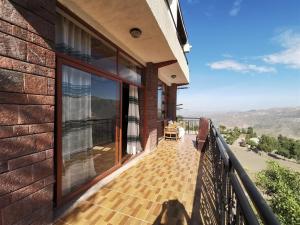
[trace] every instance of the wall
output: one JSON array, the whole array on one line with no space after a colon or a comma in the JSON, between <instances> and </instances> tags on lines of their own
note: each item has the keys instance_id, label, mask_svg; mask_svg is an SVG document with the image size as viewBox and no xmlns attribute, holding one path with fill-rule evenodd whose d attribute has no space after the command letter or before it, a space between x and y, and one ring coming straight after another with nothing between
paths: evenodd
<instances>
[{"instance_id":1,"label":"wall","mask_svg":"<svg viewBox=\"0 0 300 225\"><path fill-rule=\"evenodd\" d=\"M154 63L147 63L145 70L145 76L143 76L143 84L145 88L145 94L144 98L145 102L144 114L145 118L144 130L145 134L145 151L150 151L154 149L156 147L157 143L157 96L158 74L158 69L155 65Z\"/></svg>"},{"instance_id":2,"label":"wall","mask_svg":"<svg viewBox=\"0 0 300 225\"><path fill-rule=\"evenodd\" d=\"M176 115L177 93L177 86L176 84L172 84L172 85L168 87L168 108L167 112L168 114L168 118L174 121L176 120Z\"/></svg>"},{"instance_id":3,"label":"wall","mask_svg":"<svg viewBox=\"0 0 300 225\"><path fill-rule=\"evenodd\" d=\"M54 132L53 134L54 124L55 65L55 54L53 50L55 14L55 0L0 0L0 150L0 225L25 224L34 224L39 225L48 224L52 215L54 173L53 164Z\"/></svg>"}]
</instances>

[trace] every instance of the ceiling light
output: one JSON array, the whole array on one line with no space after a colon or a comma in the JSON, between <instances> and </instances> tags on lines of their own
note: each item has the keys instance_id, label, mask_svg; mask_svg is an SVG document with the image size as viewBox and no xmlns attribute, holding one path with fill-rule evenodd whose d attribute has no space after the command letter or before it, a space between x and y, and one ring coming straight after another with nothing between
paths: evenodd
<instances>
[{"instance_id":1,"label":"ceiling light","mask_svg":"<svg viewBox=\"0 0 300 225\"><path fill-rule=\"evenodd\" d=\"M176 75L171 75L171 78L174 79L176 78Z\"/></svg>"},{"instance_id":2,"label":"ceiling light","mask_svg":"<svg viewBox=\"0 0 300 225\"><path fill-rule=\"evenodd\" d=\"M139 28L132 28L131 30L130 28L130 33L133 38L139 38L141 36L142 32Z\"/></svg>"}]
</instances>

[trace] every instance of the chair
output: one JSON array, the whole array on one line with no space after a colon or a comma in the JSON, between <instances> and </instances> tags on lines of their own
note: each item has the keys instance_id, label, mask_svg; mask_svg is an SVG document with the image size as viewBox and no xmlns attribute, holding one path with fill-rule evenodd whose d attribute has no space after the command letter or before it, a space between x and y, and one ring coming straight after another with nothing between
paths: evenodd
<instances>
[{"instance_id":1,"label":"chair","mask_svg":"<svg viewBox=\"0 0 300 225\"><path fill-rule=\"evenodd\" d=\"M172 124L168 125L168 126L164 128L164 139L175 139L177 142L178 138L178 132L177 125L175 124Z\"/></svg>"}]
</instances>

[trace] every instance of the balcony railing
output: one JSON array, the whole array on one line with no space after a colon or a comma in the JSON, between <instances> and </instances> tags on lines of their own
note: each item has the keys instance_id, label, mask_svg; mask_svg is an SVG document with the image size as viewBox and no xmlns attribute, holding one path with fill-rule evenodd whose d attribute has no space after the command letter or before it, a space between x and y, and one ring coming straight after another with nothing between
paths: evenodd
<instances>
[{"instance_id":1,"label":"balcony railing","mask_svg":"<svg viewBox=\"0 0 300 225\"><path fill-rule=\"evenodd\" d=\"M201 159L199 168L200 180L200 184L197 184L199 191L195 197L200 199L200 214L202 218L203 224L234 225L246 224L253 225L263 224L276 225L280 224L271 209L268 205L255 185L251 180L236 157L231 150L213 123L210 120L209 133L204 148L201 152ZM198 133L194 131L199 123L199 119L195 118L182 118L177 121L182 124L186 130L186 133Z\"/></svg>"}]
</instances>

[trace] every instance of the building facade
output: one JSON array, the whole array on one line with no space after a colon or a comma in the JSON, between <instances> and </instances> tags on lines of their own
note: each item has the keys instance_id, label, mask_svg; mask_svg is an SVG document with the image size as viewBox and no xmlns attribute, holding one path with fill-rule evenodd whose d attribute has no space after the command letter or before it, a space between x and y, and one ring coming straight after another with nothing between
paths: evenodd
<instances>
[{"instance_id":1,"label":"building facade","mask_svg":"<svg viewBox=\"0 0 300 225\"><path fill-rule=\"evenodd\" d=\"M177 87L189 83L189 72L185 54L190 48L178 0L157 1L153 0L115 0L111 1L55 0L2 0L0 4L0 166L0 225L33 224L50 224L56 211L73 201L104 178L114 174L137 155L145 154L154 150L168 120L176 120L176 103Z\"/></svg>"}]
</instances>

